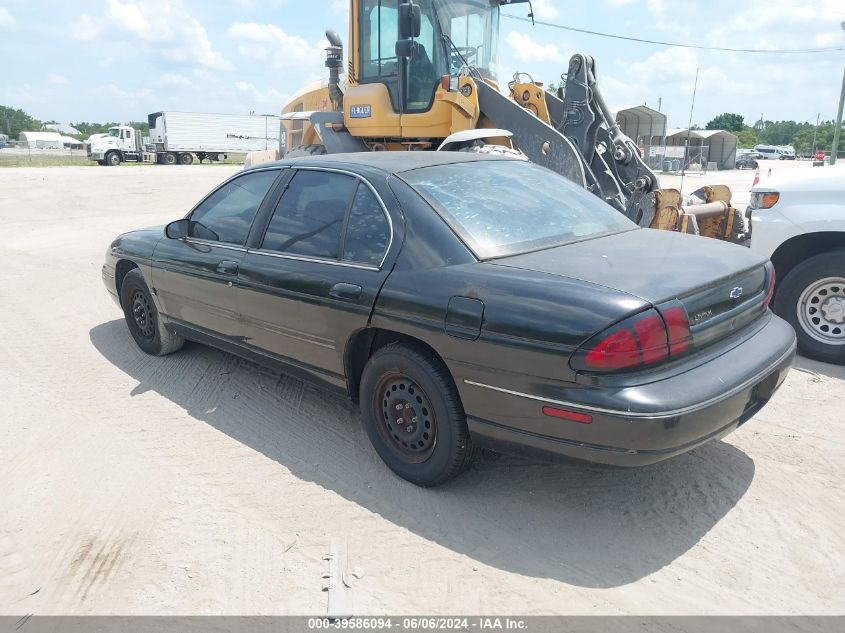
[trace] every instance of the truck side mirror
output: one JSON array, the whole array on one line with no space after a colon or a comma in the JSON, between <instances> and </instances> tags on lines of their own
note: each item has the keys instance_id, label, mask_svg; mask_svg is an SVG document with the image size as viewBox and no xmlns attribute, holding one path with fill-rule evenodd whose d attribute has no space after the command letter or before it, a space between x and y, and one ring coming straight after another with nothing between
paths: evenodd
<instances>
[{"instance_id":1,"label":"truck side mirror","mask_svg":"<svg viewBox=\"0 0 845 633\"><path fill-rule=\"evenodd\" d=\"M395 47L396 56L400 58L412 58L416 56L417 46L413 39L407 38L397 40Z\"/></svg>"},{"instance_id":2,"label":"truck side mirror","mask_svg":"<svg viewBox=\"0 0 845 633\"><path fill-rule=\"evenodd\" d=\"M414 3L413 0L408 0L399 4L398 22L399 40L418 37L420 36L421 28L421 15L420 6Z\"/></svg>"},{"instance_id":3,"label":"truck side mirror","mask_svg":"<svg viewBox=\"0 0 845 633\"><path fill-rule=\"evenodd\" d=\"M190 220L185 218L170 222L165 228L165 234L168 239L183 239L189 236L188 235Z\"/></svg>"}]
</instances>

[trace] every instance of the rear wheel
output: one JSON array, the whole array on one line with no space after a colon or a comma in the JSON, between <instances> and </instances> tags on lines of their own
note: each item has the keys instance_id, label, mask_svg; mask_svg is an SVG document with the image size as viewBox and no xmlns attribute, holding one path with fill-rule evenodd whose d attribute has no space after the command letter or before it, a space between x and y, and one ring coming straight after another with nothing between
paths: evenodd
<instances>
[{"instance_id":1,"label":"rear wheel","mask_svg":"<svg viewBox=\"0 0 845 633\"><path fill-rule=\"evenodd\" d=\"M193 155L189 153L183 153L178 155L178 159L179 163L183 165L191 165L193 162Z\"/></svg>"},{"instance_id":2,"label":"rear wheel","mask_svg":"<svg viewBox=\"0 0 845 633\"><path fill-rule=\"evenodd\" d=\"M284 158L295 158L299 157L323 155L327 154L325 145L313 144L311 145L297 146L286 152Z\"/></svg>"},{"instance_id":3,"label":"rear wheel","mask_svg":"<svg viewBox=\"0 0 845 633\"><path fill-rule=\"evenodd\" d=\"M162 163L168 165L175 165L177 162L177 158L176 154L172 153L164 153L161 157Z\"/></svg>"},{"instance_id":4,"label":"rear wheel","mask_svg":"<svg viewBox=\"0 0 845 633\"><path fill-rule=\"evenodd\" d=\"M442 361L424 349L400 344L390 344L378 350L365 367L361 382L361 406L364 425L370 440L382 460L400 477L421 486L437 486L459 474L472 459L472 445L463 408L451 375Z\"/></svg>"},{"instance_id":5,"label":"rear wheel","mask_svg":"<svg viewBox=\"0 0 845 633\"><path fill-rule=\"evenodd\" d=\"M164 325L158 313L146 283L141 273L137 268L128 272L123 280L120 291L120 297L126 322L130 332L137 345L145 352L152 355L163 356L176 351L184 345L184 339L180 336L167 330Z\"/></svg>"},{"instance_id":6,"label":"rear wheel","mask_svg":"<svg viewBox=\"0 0 845 633\"><path fill-rule=\"evenodd\" d=\"M808 357L831 363L845 364L845 250L836 250L811 257L792 269L781 282L775 298L774 311L792 325L796 332L800 351Z\"/></svg>"}]
</instances>

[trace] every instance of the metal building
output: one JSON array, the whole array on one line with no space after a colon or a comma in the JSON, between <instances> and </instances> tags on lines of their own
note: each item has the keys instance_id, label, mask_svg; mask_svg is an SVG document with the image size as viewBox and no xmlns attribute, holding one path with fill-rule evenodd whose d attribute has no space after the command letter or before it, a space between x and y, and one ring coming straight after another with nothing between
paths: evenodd
<instances>
[{"instance_id":1,"label":"metal building","mask_svg":"<svg viewBox=\"0 0 845 633\"><path fill-rule=\"evenodd\" d=\"M662 139L666 135L667 121L666 115L643 105L637 106L623 106L611 108L611 113L620 127L621 131L629 137L638 145L643 148L662 144Z\"/></svg>"},{"instance_id":2,"label":"metal building","mask_svg":"<svg viewBox=\"0 0 845 633\"><path fill-rule=\"evenodd\" d=\"M731 169L735 167L738 139L736 135L724 130L705 130L671 129L667 133L665 146L685 146L689 140L689 148L707 148L706 159L708 163L716 163L718 169Z\"/></svg>"}]
</instances>

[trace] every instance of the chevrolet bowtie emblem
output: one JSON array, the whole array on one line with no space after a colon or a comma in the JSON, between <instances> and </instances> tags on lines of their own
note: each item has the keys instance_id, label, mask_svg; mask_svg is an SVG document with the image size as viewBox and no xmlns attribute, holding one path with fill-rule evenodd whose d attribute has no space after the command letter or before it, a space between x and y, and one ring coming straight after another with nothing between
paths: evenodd
<instances>
[{"instance_id":1,"label":"chevrolet bowtie emblem","mask_svg":"<svg viewBox=\"0 0 845 633\"><path fill-rule=\"evenodd\" d=\"M743 288L741 287L735 287L731 290L730 295L729 295L731 299L738 299L743 293Z\"/></svg>"}]
</instances>

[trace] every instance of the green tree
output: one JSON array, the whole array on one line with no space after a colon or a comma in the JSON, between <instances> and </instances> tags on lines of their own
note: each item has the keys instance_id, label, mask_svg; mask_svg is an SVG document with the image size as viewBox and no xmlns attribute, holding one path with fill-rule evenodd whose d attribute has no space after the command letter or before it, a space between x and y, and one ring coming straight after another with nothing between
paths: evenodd
<instances>
[{"instance_id":1,"label":"green tree","mask_svg":"<svg viewBox=\"0 0 845 633\"><path fill-rule=\"evenodd\" d=\"M706 129L709 130L726 130L732 132L740 132L745 126L744 117L738 114L730 113L724 113L707 122Z\"/></svg>"},{"instance_id":2,"label":"green tree","mask_svg":"<svg viewBox=\"0 0 845 633\"><path fill-rule=\"evenodd\" d=\"M12 108L8 106L0 106L0 132L4 133L11 139L17 139L20 133L26 131L37 131L41 129L43 123L29 115L22 110Z\"/></svg>"},{"instance_id":3,"label":"green tree","mask_svg":"<svg viewBox=\"0 0 845 633\"><path fill-rule=\"evenodd\" d=\"M741 130L735 133L738 138L738 146L741 148L752 148L759 143L759 138L757 132L751 127L746 126Z\"/></svg>"}]
</instances>

